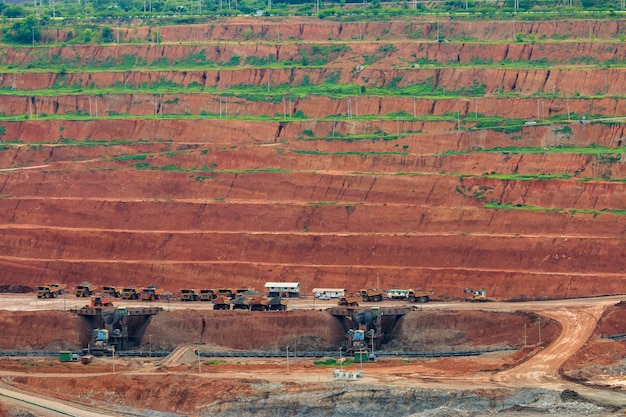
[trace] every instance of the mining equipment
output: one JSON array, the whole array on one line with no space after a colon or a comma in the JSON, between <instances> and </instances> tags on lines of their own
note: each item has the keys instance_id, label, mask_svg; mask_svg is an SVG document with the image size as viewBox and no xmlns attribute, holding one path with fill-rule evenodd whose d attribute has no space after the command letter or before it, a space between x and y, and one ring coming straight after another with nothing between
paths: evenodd
<instances>
[{"instance_id":1,"label":"mining equipment","mask_svg":"<svg viewBox=\"0 0 626 417\"><path fill-rule=\"evenodd\" d=\"M284 298L279 296L275 296L270 299L268 303L269 309L271 311L283 311L287 310L287 300Z\"/></svg>"},{"instance_id":2,"label":"mining equipment","mask_svg":"<svg viewBox=\"0 0 626 417\"><path fill-rule=\"evenodd\" d=\"M338 304L340 306L359 306L358 302L360 299L359 297L355 297L343 296L344 297L339 297Z\"/></svg>"},{"instance_id":3,"label":"mining equipment","mask_svg":"<svg viewBox=\"0 0 626 417\"><path fill-rule=\"evenodd\" d=\"M258 293L252 288L244 287L240 287L234 290L236 297L254 294L262 295Z\"/></svg>"},{"instance_id":4,"label":"mining equipment","mask_svg":"<svg viewBox=\"0 0 626 417\"><path fill-rule=\"evenodd\" d=\"M95 291L94 290L95 288L92 284L85 282L76 287L76 297L89 297L93 295Z\"/></svg>"},{"instance_id":5,"label":"mining equipment","mask_svg":"<svg viewBox=\"0 0 626 417\"><path fill-rule=\"evenodd\" d=\"M386 291L386 298L394 300L407 300L411 302L419 302L424 303L430 301L430 297L434 294L434 291L428 291L408 289L391 289Z\"/></svg>"},{"instance_id":6,"label":"mining equipment","mask_svg":"<svg viewBox=\"0 0 626 417\"><path fill-rule=\"evenodd\" d=\"M222 296L229 297L231 300L237 297L236 292L236 290L234 290L231 288L219 288L217 291L217 296Z\"/></svg>"},{"instance_id":7,"label":"mining equipment","mask_svg":"<svg viewBox=\"0 0 626 417\"><path fill-rule=\"evenodd\" d=\"M384 296L384 292L381 290L373 288L369 288L371 289L363 289L358 291L356 294L362 298L362 301L367 302L373 301L374 302L379 302L383 300Z\"/></svg>"},{"instance_id":8,"label":"mining equipment","mask_svg":"<svg viewBox=\"0 0 626 417\"><path fill-rule=\"evenodd\" d=\"M486 290L482 289L474 290L469 288L465 288L464 291L464 300L467 301L475 301L482 302L487 301L487 299Z\"/></svg>"},{"instance_id":9,"label":"mining equipment","mask_svg":"<svg viewBox=\"0 0 626 417\"><path fill-rule=\"evenodd\" d=\"M351 310L351 322L357 327L348 330L346 336L346 341L345 345L347 353L354 353L367 351L370 346L373 354L374 346L379 346L383 336L382 325L382 316L379 308L373 308L370 310Z\"/></svg>"},{"instance_id":10,"label":"mining equipment","mask_svg":"<svg viewBox=\"0 0 626 417\"><path fill-rule=\"evenodd\" d=\"M145 301L152 301L159 300L159 296L163 293L163 290L153 285L150 286L145 288L141 291L141 299Z\"/></svg>"},{"instance_id":11,"label":"mining equipment","mask_svg":"<svg viewBox=\"0 0 626 417\"><path fill-rule=\"evenodd\" d=\"M230 296L218 295L213 301L214 304L213 309L216 310L230 310L231 300Z\"/></svg>"},{"instance_id":12,"label":"mining equipment","mask_svg":"<svg viewBox=\"0 0 626 417\"><path fill-rule=\"evenodd\" d=\"M181 292L181 301L198 301L200 300L200 296L197 290L193 289L182 289Z\"/></svg>"},{"instance_id":13,"label":"mining equipment","mask_svg":"<svg viewBox=\"0 0 626 417\"><path fill-rule=\"evenodd\" d=\"M137 289L136 287L125 287L124 289L123 287L121 294L121 298L127 300L136 300L140 298L141 289Z\"/></svg>"},{"instance_id":14,"label":"mining equipment","mask_svg":"<svg viewBox=\"0 0 626 417\"><path fill-rule=\"evenodd\" d=\"M119 308L113 308L105 310L100 310L102 319L103 327L93 329L91 339L87 348L83 349L84 355L92 355L96 356L111 355L117 350L122 350L126 348L126 342L128 339L128 329L127 320L128 312L124 306Z\"/></svg>"},{"instance_id":15,"label":"mining equipment","mask_svg":"<svg viewBox=\"0 0 626 417\"><path fill-rule=\"evenodd\" d=\"M256 296L250 300L250 310L253 311L265 311L269 310L269 303L268 299L262 296Z\"/></svg>"},{"instance_id":16,"label":"mining equipment","mask_svg":"<svg viewBox=\"0 0 626 417\"><path fill-rule=\"evenodd\" d=\"M102 295L105 296L113 298L120 298L122 294L123 288L124 287L116 286L103 286L102 289Z\"/></svg>"},{"instance_id":17,"label":"mining equipment","mask_svg":"<svg viewBox=\"0 0 626 417\"><path fill-rule=\"evenodd\" d=\"M115 301L115 299L105 298L98 296L93 296L90 303L90 307L113 307L113 301Z\"/></svg>"},{"instance_id":18,"label":"mining equipment","mask_svg":"<svg viewBox=\"0 0 626 417\"><path fill-rule=\"evenodd\" d=\"M37 298L54 298L65 293L66 284L52 283L54 284L50 284L39 286L37 292Z\"/></svg>"},{"instance_id":19,"label":"mining equipment","mask_svg":"<svg viewBox=\"0 0 626 417\"><path fill-rule=\"evenodd\" d=\"M200 292L200 300L203 301L212 301L216 296L215 292L211 289L201 289Z\"/></svg>"},{"instance_id":20,"label":"mining equipment","mask_svg":"<svg viewBox=\"0 0 626 417\"><path fill-rule=\"evenodd\" d=\"M250 310L250 306L251 302L250 298L244 296L240 296L232 300L232 309L235 310Z\"/></svg>"}]
</instances>

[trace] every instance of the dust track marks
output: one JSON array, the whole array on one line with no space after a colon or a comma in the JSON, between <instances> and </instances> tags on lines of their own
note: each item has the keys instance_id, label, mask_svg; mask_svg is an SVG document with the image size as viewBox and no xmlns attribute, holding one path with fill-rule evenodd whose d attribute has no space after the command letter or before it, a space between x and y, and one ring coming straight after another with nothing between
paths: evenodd
<instances>
[{"instance_id":1,"label":"dust track marks","mask_svg":"<svg viewBox=\"0 0 626 417\"><path fill-rule=\"evenodd\" d=\"M314 236L335 236L340 237L369 236L404 237L409 236L422 237L468 236L465 232L460 231L450 232L373 232L369 231L359 232L328 232L282 231L260 230L256 231L248 230L202 230L198 229L190 230L163 229L159 230L145 229L97 228L56 226L33 224L0 224L0 230L18 229L23 230L48 230L74 232L81 232L149 234L155 235L162 234L167 235L171 234L192 235L210 234L237 235L291 235ZM486 237L513 238L517 239L524 238L534 239L543 238L554 238L589 240L612 240L616 238L609 236L597 235L593 236L585 235L541 234L495 233L482 233L478 232L469 235L475 237ZM307 223L313 212L308 215Z\"/></svg>"}]
</instances>

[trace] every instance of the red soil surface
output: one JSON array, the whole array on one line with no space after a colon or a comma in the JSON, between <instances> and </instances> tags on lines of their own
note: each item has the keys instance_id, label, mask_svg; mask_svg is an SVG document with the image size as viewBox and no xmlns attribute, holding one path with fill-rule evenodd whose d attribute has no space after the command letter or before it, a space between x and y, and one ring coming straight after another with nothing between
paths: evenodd
<instances>
[{"instance_id":1,"label":"red soil surface","mask_svg":"<svg viewBox=\"0 0 626 417\"><path fill-rule=\"evenodd\" d=\"M462 297L463 288L486 288L490 297L505 299L573 297L623 292L625 265L621 252L625 221L619 210L626 206L621 155L608 153L622 146L626 135L622 124L581 123L528 125L510 134L483 129L459 131L454 120L407 121L388 117L398 111L425 116L458 115L467 118L464 129L472 126L471 114L532 120L557 115L620 115L626 112L619 98L578 98L585 95L626 93L624 68L601 69L576 62L560 69L452 68L411 67L418 58L464 63L486 59L548 59L560 62L591 56L598 61L621 58L625 49L616 41L624 23L584 21L531 23L511 22L439 22L439 31L450 38L504 40L516 33L534 34L542 44L432 43L433 22L345 24L304 19L266 22L252 19L236 19L204 25L158 28L164 40L204 41L196 44L124 45L36 48L83 64L131 54L153 62L161 55L175 61L203 50L207 59L224 62L236 55L298 60L302 50L331 45L328 38L349 41L348 49L332 54L329 67L304 69L228 68L216 70L137 70L121 72L5 74L0 84L28 90L60 85L129 86L128 94L103 96L5 97L0 110L20 120L1 122L7 143L0 154L0 259L4 283L36 286L42 282L63 281L71 287L86 280L95 284L156 285L174 293L185 287L213 287L245 284L261 289L266 281L301 281L305 294L315 287L371 287L378 276L381 287L432 288L437 296ZM223 113L257 120L161 118L139 119L131 115L219 113L221 96L211 94L133 94L132 85L166 81L217 87L220 94L239 84L265 85L319 83L340 69L338 82L390 88L425 82L449 92L485 83L486 97L427 98L362 96L349 99L360 115L387 116L388 120L348 117L347 99L311 96L282 102L231 97L221 105ZM37 120L37 114L96 113L128 113L122 120ZM360 29L367 40L378 35L383 43L398 46L358 75L352 71L368 55L376 54L382 44L358 41ZM606 154L526 152L523 148L606 146ZM32 48L14 48L3 59L5 66L35 63ZM153 28L124 29L121 39L145 39ZM303 43L267 44L273 29L285 40L298 39ZM333 140L335 135L380 134L381 138ZM491 202L527 210L496 210L484 208ZM309 118L332 117L327 120L288 120L299 110ZM263 120L262 115L283 115L284 120ZM509 91L526 97L502 98ZM497 147L513 147L496 152L480 151ZM567 32L568 42L554 40Z\"/></svg>"}]
</instances>

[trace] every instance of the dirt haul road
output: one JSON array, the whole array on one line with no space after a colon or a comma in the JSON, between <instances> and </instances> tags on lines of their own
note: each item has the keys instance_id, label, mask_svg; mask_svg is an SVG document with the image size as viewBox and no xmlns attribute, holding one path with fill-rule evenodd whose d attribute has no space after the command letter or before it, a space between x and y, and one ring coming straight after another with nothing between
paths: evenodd
<instances>
[{"instance_id":1,"label":"dirt haul road","mask_svg":"<svg viewBox=\"0 0 626 417\"><path fill-rule=\"evenodd\" d=\"M563 327L560 336L549 346L535 345L529 359L517 366L503 371L481 372L466 366L470 371L464 374L457 372L444 372L427 368L422 362L412 362L400 367L390 367L384 364L367 364L364 378L355 381L353 385L381 385L405 387L440 388L459 390L510 388L544 388L552 390L570 389L591 400L624 408L626 404L626 395L618 392L590 388L561 379L560 369L563 363L587 343L605 309L625 299L624 295L584 299L539 301L520 303L491 302L485 303L465 303L461 302L443 303L436 302L417 306L429 310L458 310L531 311L558 322ZM244 381L256 378L262 378L270 382L294 384L301 386L309 384L331 384L335 382L332 373L327 369L310 368L309 361L294 359L288 372L285 372L285 360L263 360L247 362L245 366L231 361L227 366L212 367L210 372L195 369L195 365L187 367L171 366L145 366L140 369L123 370L105 375L126 376L162 377L164 372L168 375L177 375L193 373L194 377L217 382L221 380ZM84 301L75 299L34 301L31 294L22 296L0 296L0 310L44 310L69 308L69 303L79 305ZM333 306L334 302L302 300L290 300L290 309L316 309ZM172 309L197 308L213 308L211 303L158 302L150 304ZM73 377L79 378L93 375L48 374L38 374L41 378ZM21 372L1 371L0 376L16 378ZM118 305L139 306L147 304L127 302ZM371 303L371 305L399 305L393 302ZM527 328L519 331L538 332L538 328ZM111 415L109 409L104 415Z\"/></svg>"}]
</instances>

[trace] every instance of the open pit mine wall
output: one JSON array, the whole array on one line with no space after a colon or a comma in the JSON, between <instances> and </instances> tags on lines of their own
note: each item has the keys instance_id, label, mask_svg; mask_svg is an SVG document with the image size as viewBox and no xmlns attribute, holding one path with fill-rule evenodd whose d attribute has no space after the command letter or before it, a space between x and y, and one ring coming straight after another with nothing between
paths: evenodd
<instances>
[{"instance_id":1,"label":"open pit mine wall","mask_svg":"<svg viewBox=\"0 0 626 417\"><path fill-rule=\"evenodd\" d=\"M142 334L136 336L138 344L130 348L140 350L170 351L181 345L202 345L206 351L226 349L271 351L281 351L289 344L291 351L325 351L334 350L344 342L346 333L339 320L325 311L315 310L288 311L280 313L201 310L185 310L163 311L152 317ZM412 311L402 317L390 332L390 350L421 351L469 350L499 346L519 347L523 344L523 328L538 325L537 316L527 313L498 313L481 311L440 313L424 311ZM34 312L7 312L0 321L0 329L4 336L0 341L0 349L77 350L87 346L90 339L90 329L85 319L69 312L47 310ZM542 341L548 342L557 337L560 331L558 324L548 319L542 319ZM538 342L538 332L528 331L526 343L533 344Z\"/></svg>"},{"instance_id":2,"label":"open pit mine wall","mask_svg":"<svg viewBox=\"0 0 626 417\"><path fill-rule=\"evenodd\" d=\"M418 39L436 39L437 32L448 39L457 38L498 41L513 39L516 34L533 35L538 39L560 36L573 39L580 38L614 39L624 32L625 22L617 20L604 21L586 20L550 21L551 22L449 21L439 20L435 22L413 20L409 21L375 22L358 22L350 23L322 21L316 18L291 18L286 22L280 18L269 20L264 24L255 19L245 18L229 18L228 23L214 20L204 24L158 27L137 26L114 28L115 38L124 43L157 39L162 42L199 42L211 40L241 41L259 39L266 40L274 38L323 42L331 40L351 41L360 39L373 41L378 38L383 40L406 39L408 34ZM43 30L43 42L57 43L68 39L68 29Z\"/></svg>"}]
</instances>

